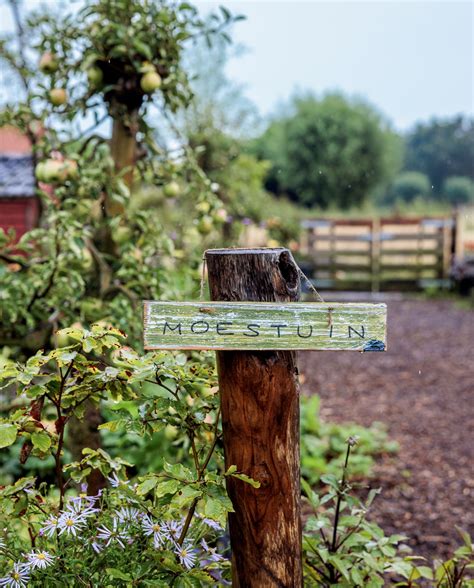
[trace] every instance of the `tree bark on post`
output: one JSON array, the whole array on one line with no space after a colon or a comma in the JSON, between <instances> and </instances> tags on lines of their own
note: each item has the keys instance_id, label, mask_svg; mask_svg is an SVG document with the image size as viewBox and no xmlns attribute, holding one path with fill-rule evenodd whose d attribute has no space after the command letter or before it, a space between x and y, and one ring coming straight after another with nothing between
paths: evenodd
<instances>
[{"instance_id":1,"label":"tree bark on post","mask_svg":"<svg viewBox=\"0 0 474 588\"><path fill-rule=\"evenodd\" d=\"M289 351L223 351L217 353L226 467L234 465L241 471L261 483L257 489L235 478L228 477L227 486L235 511L228 516L233 560L233 587L238 588L302 587L299 431L299 395L296 353ZM218 301L250 301L289 302L299 300L300 286L298 269L289 251L282 248L270 249L231 249L209 250L206 253L211 299ZM274 329L285 327L274 325Z\"/></svg>"}]
</instances>

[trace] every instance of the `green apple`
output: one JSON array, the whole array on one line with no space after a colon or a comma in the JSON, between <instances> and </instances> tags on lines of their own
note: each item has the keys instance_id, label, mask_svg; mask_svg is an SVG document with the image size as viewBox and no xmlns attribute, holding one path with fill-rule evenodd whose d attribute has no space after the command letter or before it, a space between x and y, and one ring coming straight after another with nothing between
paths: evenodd
<instances>
[{"instance_id":1,"label":"green apple","mask_svg":"<svg viewBox=\"0 0 474 588\"><path fill-rule=\"evenodd\" d=\"M92 87L96 88L101 86L100 85L102 84L103 80L103 72L101 68L97 66L91 66L87 71L87 76L88 80Z\"/></svg>"},{"instance_id":2,"label":"green apple","mask_svg":"<svg viewBox=\"0 0 474 588\"><path fill-rule=\"evenodd\" d=\"M69 345L73 342L66 333L59 331L57 331L54 335L54 346L58 348L60 348L65 347Z\"/></svg>"},{"instance_id":3,"label":"green apple","mask_svg":"<svg viewBox=\"0 0 474 588\"><path fill-rule=\"evenodd\" d=\"M161 76L155 71L149 71L142 76L140 83L142 90L146 93L152 93L161 86Z\"/></svg>"},{"instance_id":4,"label":"green apple","mask_svg":"<svg viewBox=\"0 0 474 588\"><path fill-rule=\"evenodd\" d=\"M55 106L59 106L64 105L67 101L68 96L66 90L62 88L53 88L49 93L49 99L51 103Z\"/></svg>"},{"instance_id":5,"label":"green apple","mask_svg":"<svg viewBox=\"0 0 474 588\"><path fill-rule=\"evenodd\" d=\"M42 53L39 63L39 69L44 73L53 73L57 70L59 65L56 57L53 53L49 52Z\"/></svg>"},{"instance_id":6,"label":"green apple","mask_svg":"<svg viewBox=\"0 0 474 588\"><path fill-rule=\"evenodd\" d=\"M92 207L93 207L95 201L92 199L87 198L83 198L77 203L76 210L79 216L82 217L87 216L91 216Z\"/></svg>"},{"instance_id":7,"label":"green apple","mask_svg":"<svg viewBox=\"0 0 474 588\"><path fill-rule=\"evenodd\" d=\"M90 251L87 247L83 247L81 251L81 256L82 266L85 271L90 271L92 268L94 264L94 260L92 255Z\"/></svg>"},{"instance_id":8,"label":"green apple","mask_svg":"<svg viewBox=\"0 0 474 588\"><path fill-rule=\"evenodd\" d=\"M201 235L207 235L212 231L213 227L213 221L211 217L206 215L207 216L204 216L199 220L197 225L197 229Z\"/></svg>"},{"instance_id":9,"label":"green apple","mask_svg":"<svg viewBox=\"0 0 474 588\"><path fill-rule=\"evenodd\" d=\"M76 161L71 159L66 159L62 162L63 164L63 168L65 176L65 179L71 180L73 179L77 179L79 174L78 173L78 165Z\"/></svg>"},{"instance_id":10,"label":"green apple","mask_svg":"<svg viewBox=\"0 0 474 588\"><path fill-rule=\"evenodd\" d=\"M35 170L35 175L37 180L41 182L45 182L45 168L46 162L42 161L37 164Z\"/></svg>"},{"instance_id":11,"label":"green apple","mask_svg":"<svg viewBox=\"0 0 474 588\"><path fill-rule=\"evenodd\" d=\"M178 428L172 425L168 424L164 429L164 434L166 439L169 440L174 440L178 436L179 430Z\"/></svg>"},{"instance_id":12,"label":"green apple","mask_svg":"<svg viewBox=\"0 0 474 588\"><path fill-rule=\"evenodd\" d=\"M96 320L102 312L102 301L98 299L90 298L84 300L81 304L81 310L85 317L87 321Z\"/></svg>"},{"instance_id":13,"label":"green apple","mask_svg":"<svg viewBox=\"0 0 474 588\"><path fill-rule=\"evenodd\" d=\"M44 162L42 170L43 180L46 183L55 183L61 180L62 172L62 162L57 160L49 159Z\"/></svg>"},{"instance_id":14,"label":"green apple","mask_svg":"<svg viewBox=\"0 0 474 588\"><path fill-rule=\"evenodd\" d=\"M203 201L196 204L196 210L198 210L200 212L207 213L210 211L211 207L211 206L208 201Z\"/></svg>"},{"instance_id":15,"label":"green apple","mask_svg":"<svg viewBox=\"0 0 474 588\"><path fill-rule=\"evenodd\" d=\"M154 65L148 61L144 61L139 69L140 73L144 73L143 74L151 72L156 73L156 69Z\"/></svg>"},{"instance_id":16,"label":"green apple","mask_svg":"<svg viewBox=\"0 0 474 588\"><path fill-rule=\"evenodd\" d=\"M125 226L119 226L113 232L112 237L114 241L118 244L124 244L131 240L130 239L132 235L132 232L130 228Z\"/></svg>"},{"instance_id":17,"label":"green apple","mask_svg":"<svg viewBox=\"0 0 474 588\"><path fill-rule=\"evenodd\" d=\"M213 220L217 223L224 223L227 219L228 215L227 211L223 208L219 208L221 209L216 210L213 215Z\"/></svg>"},{"instance_id":18,"label":"green apple","mask_svg":"<svg viewBox=\"0 0 474 588\"><path fill-rule=\"evenodd\" d=\"M180 193L180 187L177 181L171 181L163 187L163 191L164 195L168 198L176 198Z\"/></svg>"}]
</instances>

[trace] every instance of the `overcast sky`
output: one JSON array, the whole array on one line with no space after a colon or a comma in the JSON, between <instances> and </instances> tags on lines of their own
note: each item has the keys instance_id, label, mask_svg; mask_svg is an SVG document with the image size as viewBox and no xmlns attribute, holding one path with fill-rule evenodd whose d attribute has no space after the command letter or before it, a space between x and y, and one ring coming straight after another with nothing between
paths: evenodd
<instances>
[{"instance_id":1,"label":"overcast sky","mask_svg":"<svg viewBox=\"0 0 474 588\"><path fill-rule=\"evenodd\" d=\"M231 77L246 85L247 94L257 105L262 114L269 113L296 89L309 89L319 94L336 89L366 97L383 111L399 129L406 129L417 120L431 117L473 112L473 6L472 2L438 1L389 1L381 0L369 2L332 0L325 2L314 0L304 2L292 1L243 0L224 2L233 11L247 15L247 21L236 24L233 37L248 48L247 54L230 62L228 70ZM218 3L198 2L200 6L209 7Z\"/></svg>"},{"instance_id":2,"label":"overcast sky","mask_svg":"<svg viewBox=\"0 0 474 588\"><path fill-rule=\"evenodd\" d=\"M474 87L473 80L473 2L448 0L405 1L374 0L370 2L333 0L324 2L317 0L298 1L252 0L209 2L197 0L196 4L205 12L221 3L236 13L246 14L247 20L236 24L232 33L235 41L248 49L241 57L233 59L228 66L229 77L245 86L246 95L254 101L263 116L271 114L280 103L288 99L295 90L310 90L319 94L332 90L338 90L365 97L378 107L399 130L405 130L418 120L424 120L434 116L448 116L458 113L473 114ZM12 25L5 0L0 0L0 21L3 31ZM25 4L30 7L40 5L40 0L26 0Z\"/></svg>"}]
</instances>

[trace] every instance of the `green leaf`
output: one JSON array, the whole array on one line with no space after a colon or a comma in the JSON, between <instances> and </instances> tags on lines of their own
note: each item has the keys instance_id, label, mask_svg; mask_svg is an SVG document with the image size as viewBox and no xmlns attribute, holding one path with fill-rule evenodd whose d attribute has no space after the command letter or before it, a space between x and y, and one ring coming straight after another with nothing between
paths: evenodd
<instances>
[{"instance_id":1,"label":"green leaf","mask_svg":"<svg viewBox=\"0 0 474 588\"><path fill-rule=\"evenodd\" d=\"M138 39L136 38L134 39L133 40L133 46L137 52L145 57L150 61L153 59L153 54L149 46L144 43Z\"/></svg>"},{"instance_id":2,"label":"green leaf","mask_svg":"<svg viewBox=\"0 0 474 588\"><path fill-rule=\"evenodd\" d=\"M190 481L188 482L194 481L196 477L189 468L187 468L181 464L171 464L165 461L164 462L163 467L164 471L170 474L178 479L182 481Z\"/></svg>"},{"instance_id":3,"label":"green leaf","mask_svg":"<svg viewBox=\"0 0 474 588\"><path fill-rule=\"evenodd\" d=\"M228 497L224 496L217 498L207 496L204 498L205 502L204 511L205 516L211 519L217 521L224 528L226 524L226 519L228 512L233 512L233 507L231 502Z\"/></svg>"},{"instance_id":4,"label":"green leaf","mask_svg":"<svg viewBox=\"0 0 474 588\"><path fill-rule=\"evenodd\" d=\"M363 586L363 577L360 571L355 567L354 566L351 570L351 574L352 582L353 580L355 586Z\"/></svg>"},{"instance_id":5,"label":"green leaf","mask_svg":"<svg viewBox=\"0 0 474 588\"><path fill-rule=\"evenodd\" d=\"M319 497L312 489L310 485L303 477L301 480L301 484L302 488L308 499L313 508L317 508L319 505Z\"/></svg>"},{"instance_id":6,"label":"green leaf","mask_svg":"<svg viewBox=\"0 0 474 588\"><path fill-rule=\"evenodd\" d=\"M43 452L47 452L51 445L51 439L49 435L43 431L39 431L41 432L36 432L31 435L31 439L33 446Z\"/></svg>"},{"instance_id":7,"label":"green leaf","mask_svg":"<svg viewBox=\"0 0 474 588\"><path fill-rule=\"evenodd\" d=\"M179 480L172 479L168 480L159 483L156 487L155 492L156 497L162 497L168 494L172 494L176 493L179 488L181 484Z\"/></svg>"},{"instance_id":8,"label":"green leaf","mask_svg":"<svg viewBox=\"0 0 474 588\"><path fill-rule=\"evenodd\" d=\"M24 477L26 478L21 478L15 482L14 486L7 486L2 490L0 492L1 496L11 496L19 493L25 489L35 485L36 477Z\"/></svg>"},{"instance_id":9,"label":"green leaf","mask_svg":"<svg viewBox=\"0 0 474 588\"><path fill-rule=\"evenodd\" d=\"M430 567L426 566L418 566L417 569L421 576L424 578L431 580L433 579L433 571Z\"/></svg>"},{"instance_id":10,"label":"green leaf","mask_svg":"<svg viewBox=\"0 0 474 588\"><path fill-rule=\"evenodd\" d=\"M181 508L192 502L196 498L200 498L202 495L202 491L192 487L193 486L186 486L177 493L173 499L172 505Z\"/></svg>"},{"instance_id":11,"label":"green leaf","mask_svg":"<svg viewBox=\"0 0 474 588\"><path fill-rule=\"evenodd\" d=\"M99 425L98 429L106 429L112 432L116 432L119 429L125 428L128 422L126 419L117 419L115 420L106 422Z\"/></svg>"},{"instance_id":12,"label":"green leaf","mask_svg":"<svg viewBox=\"0 0 474 588\"><path fill-rule=\"evenodd\" d=\"M253 487L255 488L259 488L261 484L260 483L260 482L255 480L244 474L240 473L234 473L230 476L239 479L249 484Z\"/></svg>"},{"instance_id":13,"label":"green leaf","mask_svg":"<svg viewBox=\"0 0 474 588\"><path fill-rule=\"evenodd\" d=\"M106 571L109 577L126 581L133 581L133 577L115 568L106 568Z\"/></svg>"},{"instance_id":14,"label":"green leaf","mask_svg":"<svg viewBox=\"0 0 474 588\"><path fill-rule=\"evenodd\" d=\"M138 485L136 490L137 494L142 495L144 495L151 491L158 484L158 480L157 476L152 478L148 478L143 482Z\"/></svg>"},{"instance_id":15,"label":"green leaf","mask_svg":"<svg viewBox=\"0 0 474 588\"><path fill-rule=\"evenodd\" d=\"M17 429L16 425L8 423L2 423L0 426L0 448L8 447L14 443L16 439L17 435Z\"/></svg>"},{"instance_id":16,"label":"green leaf","mask_svg":"<svg viewBox=\"0 0 474 588\"><path fill-rule=\"evenodd\" d=\"M348 565L342 558L334 555L333 555L328 558L328 563L330 563L342 574L345 579L349 581L350 579L350 574L349 570Z\"/></svg>"}]
</instances>

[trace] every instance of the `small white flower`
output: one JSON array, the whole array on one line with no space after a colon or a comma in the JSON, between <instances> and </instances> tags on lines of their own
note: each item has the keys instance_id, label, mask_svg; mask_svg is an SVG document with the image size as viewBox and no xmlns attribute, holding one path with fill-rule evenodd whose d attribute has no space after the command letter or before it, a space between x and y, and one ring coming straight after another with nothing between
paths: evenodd
<instances>
[{"instance_id":1,"label":"small white flower","mask_svg":"<svg viewBox=\"0 0 474 588\"><path fill-rule=\"evenodd\" d=\"M29 566L27 564L16 562L18 563L14 563L13 568L6 577L0 578L0 586L4 587L13 588L26 588L29 580L30 576Z\"/></svg>"},{"instance_id":2,"label":"small white flower","mask_svg":"<svg viewBox=\"0 0 474 588\"><path fill-rule=\"evenodd\" d=\"M105 541L108 547L112 542L116 541L122 548L126 548L125 547L124 541L129 541L130 537L125 530L119 528L119 522L117 518L112 518L112 529L110 529L104 525L98 528L99 534L98 532L97 538Z\"/></svg>"},{"instance_id":3,"label":"small white flower","mask_svg":"<svg viewBox=\"0 0 474 588\"><path fill-rule=\"evenodd\" d=\"M134 507L122 507L116 511L116 515L118 519L122 524L134 522L138 522L143 515L143 513L138 509Z\"/></svg>"},{"instance_id":4,"label":"small white flower","mask_svg":"<svg viewBox=\"0 0 474 588\"><path fill-rule=\"evenodd\" d=\"M172 539L168 533L168 529L167 524L162 524L157 521L153 520L149 515L145 515L147 516L143 517L142 524L143 529L146 536L153 536L154 547L157 549L163 545L166 539Z\"/></svg>"},{"instance_id":5,"label":"small white flower","mask_svg":"<svg viewBox=\"0 0 474 588\"><path fill-rule=\"evenodd\" d=\"M52 538L58 528L58 521L59 523L58 517L54 516L50 516L46 521L44 526L40 529L40 535L45 535L50 538Z\"/></svg>"},{"instance_id":6,"label":"small white flower","mask_svg":"<svg viewBox=\"0 0 474 588\"><path fill-rule=\"evenodd\" d=\"M211 548L207 543L204 538L201 541L201 545L203 549L206 553L208 557L208 559L214 562L216 562L224 560L223 556L217 553L216 548Z\"/></svg>"},{"instance_id":7,"label":"small white flower","mask_svg":"<svg viewBox=\"0 0 474 588\"><path fill-rule=\"evenodd\" d=\"M107 479L110 484L113 488L117 488L121 485L128 485L130 481L124 480L120 480L117 475L115 471L110 477L107 477Z\"/></svg>"},{"instance_id":8,"label":"small white flower","mask_svg":"<svg viewBox=\"0 0 474 588\"><path fill-rule=\"evenodd\" d=\"M67 508L64 512L64 514L69 513L81 519L85 519L89 517L93 516L101 510L93 507L90 502L83 503L83 497L77 497L72 499L68 505L67 504Z\"/></svg>"},{"instance_id":9,"label":"small white flower","mask_svg":"<svg viewBox=\"0 0 474 588\"><path fill-rule=\"evenodd\" d=\"M80 531L84 524L84 521L81 516L71 511L66 511L59 517L58 521L59 535L65 533L68 535L77 536L77 532Z\"/></svg>"},{"instance_id":10,"label":"small white flower","mask_svg":"<svg viewBox=\"0 0 474 588\"><path fill-rule=\"evenodd\" d=\"M222 526L220 524L213 520L208 518L203 518L203 522L208 526L213 529L218 531L222 531L224 530Z\"/></svg>"},{"instance_id":11,"label":"small white flower","mask_svg":"<svg viewBox=\"0 0 474 588\"><path fill-rule=\"evenodd\" d=\"M163 526L165 535L167 535L170 540L176 543L180 537L183 527L182 522L176 521L167 521Z\"/></svg>"},{"instance_id":12,"label":"small white flower","mask_svg":"<svg viewBox=\"0 0 474 588\"><path fill-rule=\"evenodd\" d=\"M222 531L224 530L222 526L220 524L213 520L202 516L202 515L197 514L196 516L201 519L204 524L213 529L218 531Z\"/></svg>"},{"instance_id":13,"label":"small white flower","mask_svg":"<svg viewBox=\"0 0 474 588\"><path fill-rule=\"evenodd\" d=\"M94 552L98 554L99 553L103 550L103 545L99 544L97 541L98 538L93 536L94 537L89 537L85 539L85 543L91 547Z\"/></svg>"},{"instance_id":14,"label":"small white flower","mask_svg":"<svg viewBox=\"0 0 474 588\"><path fill-rule=\"evenodd\" d=\"M55 558L52 555L45 551L39 551L35 552L33 551L27 555L28 560L32 568L39 568L43 569L47 567L52 564Z\"/></svg>"},{"instance_id":15,"label":"small white flower","mask_svg":"<svg viewBox=\"0 0 474 588\"><path fill-rule=\"evenodd\" d=\"M179 559L181 564L188 569L190 569L194 566L196 558L196 554L192 547L191 542L184 542L182 546L176 545L175 552Z\"/></svg>"}]
</instances>

